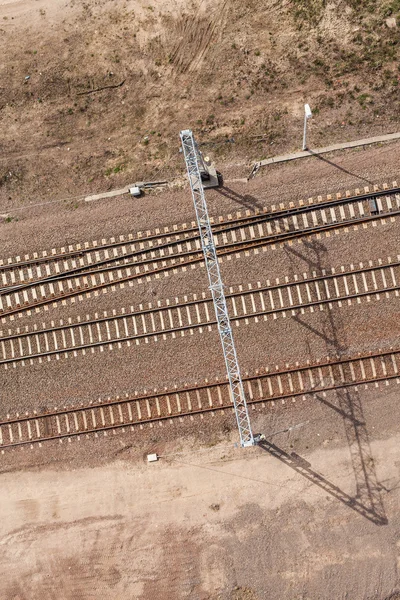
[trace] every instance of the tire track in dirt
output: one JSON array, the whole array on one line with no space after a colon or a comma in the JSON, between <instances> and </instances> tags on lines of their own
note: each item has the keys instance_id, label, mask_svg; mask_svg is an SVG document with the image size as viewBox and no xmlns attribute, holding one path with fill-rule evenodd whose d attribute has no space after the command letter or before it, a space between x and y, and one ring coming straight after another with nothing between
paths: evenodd
<instances>
[{"instance_id":1,"label":"tire track in dirt","mask_svg":"<svg viewBox=\"0 0 400 600\"><path fill-rule=\"evenodd\" d=\"M176 35L177 41L170 55L170 59L177 70L181 73L192 73L198 70L204 62L210 49L222 38L222 34L228 16L229 10L230 0L226 0L210 14L204 16L204 9L200 6L195 15L189 15L185 14L176 24Z\"/></svg>"}]
</instances>

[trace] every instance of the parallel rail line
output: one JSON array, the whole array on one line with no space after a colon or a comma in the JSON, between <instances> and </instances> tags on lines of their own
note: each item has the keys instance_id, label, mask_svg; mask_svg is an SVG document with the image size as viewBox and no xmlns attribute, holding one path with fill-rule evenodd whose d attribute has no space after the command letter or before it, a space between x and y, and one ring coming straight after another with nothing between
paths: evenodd
<instances>
[{"instance_id":1,"label":"parallel rail line","mask_svg":"<svg viewBox=\"0 0 400 600\"><path fill-rule=\"evenodd\" d=\"M60 441L87 434L106 434L110 431L133 429L138 426L160 424L165 421L233 409L227 382L208 382L197 384L190 387L156 390L149 394L129 396L86 405L66 407L39 414L10 416L0 422L0 450L55 440ZM258 405L274 404L278 402L294 401L298 397L304 397L308 394L318 394L364 384L387 382L396 379L399 384L400 350L391 349L354 357L329 359L325 361L282 369L271 372L267 369L262 373L258 371L243 378L249 405L254 409Z\"/></svg>"},{"instance_id":2,"label":"parallel rail line","mask_svg":"<svg viewBox=\"0 0 400 600\"><path fill-rule=\"evenodd\" d=\"M45 277L51 276L48 263L60 263L55 266L55 276L64 270L74 272L77 267L75 260L86 256L87 266L107 260L124 259L126 252L132 245L137 244L140 250L152 250L156 241L156 247L173 245L198 239L198 231L196 223L192 222L189 228L186 223L180 226L176 225L171 228L165 227L163 233L159 228L154 231L138 232L135 237L131 233L126 240L124 235L117 241L113 237L109 242L102 240L100 244L96 241L92 242L92 247L87 241L84 246L77 244L75 248L70 245L67 250L63 247L60 252L53 248L50 254L44 250L42 257L35 253L32 258L27 255L23 261L19 256L14 259L0 260L0 274L4 287L13 286L17 283L17 274L22 282L33 280L37 281L42 280L43 276L39 265L43 265L46 272ZM291 217L318 209L322 210L340 205L366 201L371 202L371 208L377 213L382 210L381 197L399 194L400 190L397 186L397 182L393 182L393 188L389 188L385 183L381 191L375 186L372 192L366 186L364 195L357 189L354 196L347 192L345 197L337 193L334 200L330 194L325 201L319 196L316 201L309 197L307 205L302 200L296 207L292 202L287 209L282 203L278 210L274 205L270 208L265 207L261 212L258 208L253 213L247 209L244 217L241 212L237 212L234 219L231 214L226 218L222 217L212 218L214 233L222 233L246 225L256 224L268 220L275 220L286 217ZM39 268L36 278L32 273L22 271L34 267ZM68 264L68 260L72 260L72 269ZM108 255L112 249L113 257ZM116 248L120 248L119 255ZM7 280L7 272L10 280ZM101 258L99 252L103 253Z\"/></svg>"},{"instance_id":3,"label":"parallel rail line","mask_svg":"<svg viewBox=\"0 0 400 600\"><path fill-rule=\"evenodd\" d=\"M106 244L98 247L77 251L61 257L49 256L43 257L39 260L47 262L42 266L31 260L12 264L0 265L0 273L3 284L0 292L23 289L35 284L73 275L84 274L99 269L104 266L109 267L114 263L125 266L129 258L136 264L154 263L155 258L162 260L193 254L192 241L195 245L195 251L201 251L197 230L192 227L177 233L159 233L157 237L150 235L146 238L140 238ZM248 240L252 241L256 238L268 238L292 231L306 230L322 225L332 224L361 217L378 215L383 212L393 212L400 208L400 187L392 190L377 191L369 194L326 201L318 205L307 205L273 212L263 213L257 212L246 216L213 225L216 245L223 247L241 245ZM298 223L297 215L302 215L303 225ZM312 223L310 227L306 213L310 213ZM36 277L32 270L32 266L36 266ZM247 235L242 227L249 227ZM173 251L173 246L178 246L178 252ZM239 228L240 240L235 234ZM283 231L278 221L282 219ZM339 209L339 218L334 209ZM258 230L254 230L254 225L258 225ZM344 209L347 204L348 215ZM231 239L226 238L229 232ZM157 251L161 256L155 256ZM274 225L274 232L270 222ZM290 224L288 218L292 220Z\"/></svg>"},{"instance_id":4,"label":"parallel rail line","mask_svg":"<svg viewBox=\"0 0 400 600\"><path fill-rule=\"evenodd\" d=\"M106 314L100 318L96 314L94 319L79 320L73 324L70 318L68 324L61 322L57 327L53 321L50 326L39 329L35 325L32 330L0 332L0 364L6 366L26 361L32 363L35 358L40 362L53 356L69 355L76 356L78 352L94 351L95 347L100 347L145 342L152 338L166 339L167 335L177 336L209 329L216 324L211 297L203 292L201 299L197 297L160 301L154 307L150 302L147 309L140 305L137 311L133 307L118 314L114 310L112 317ZM368 266L360 263L359 268L337 271L333 268L330 273L294 275L291 282L287 276L284 283L279 280L273 285L268 281L266 286L259 282L255 285L248 284L247 290L241 286L237 289L231 288L226 295L232 322L237 325L242 321L276 318L278 314L296 314L300 311L319 309L346 301L350 304L354 300L360 303L362 298L379 297L382 293L388 298L392 293L398 296L400 292L400 254L395 261L390 256L384 263L380 258L375 265L370 261Z\"/></svg>"},{"instance_id":5,"label":"parallel rail line","mask_svg":"<svg viewBox=\"0 0 400 600\"><path fill-rule=\"evenodd\" d=\"M121 284L153 275L157 276L168 271L179 268L187 268L203 261L201 250L182 250L179 255L145 258L140 263L132 262L88 270L78 267L79 275L73 276L64 274L50 277L40 282L28 282L15 288L0 295L0 317L8 316L71 297ZM234 230L230 231L235 240L229 243L226 238L219 242L218 255L224 256L254 249L255 253L261 247L329 230L387 218L400 214L400 195L395 195L397 210L393 210L393 204L389 196L385 196L387 203L385 211L381 202L378 214L366 215L362 202L356 201L361 217L357 217L354 211L350 211L350 216L345 215L343 205L340 212L344 220L328 223L326 213L321 209L323 225L318 224L316 216L312 220L317 224L303 228L295 220L292 230L288 223L285 224L285 231L281 231L278 223L274 222L279 232L271 233L271 224L267 221L267 235L260 235L265 232L259 223L259 238L255 233L254 227L250 226L250 239L246 238L246 233L241 229L242 240L238 240ZM307 217L303 215L304 225L308 224ZM331 217L337 218L333 212ZM311 215L317 215L314 210ZM150 271L149 265L153 267Z\"/></svg>"}]
</instances>

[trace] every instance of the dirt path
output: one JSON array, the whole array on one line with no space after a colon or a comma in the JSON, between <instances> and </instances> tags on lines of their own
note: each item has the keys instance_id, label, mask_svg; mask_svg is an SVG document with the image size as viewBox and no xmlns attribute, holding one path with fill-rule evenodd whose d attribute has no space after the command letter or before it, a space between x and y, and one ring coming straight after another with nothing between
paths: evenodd
<instances>
[{"instance_id":1,"label":"dirt path","mask_svg":"<svg viewBox=\"0 0 400 600\"><path fill-rule=\"evenodd\" d=\"M398 506L400 498L399 480L400 440L393 418L392 433L380 439L396 409L397 385L367 403L366 418L372 440L368 453L362 446L356 450L366 466L365 478L354 475L355 463L340 427L318 428L298 414L298 430L286 431L294 416L281 417L268 448L236 449L229 442L198 450L192 441L165 445L159 463L147 464L144 451L141 459L135 459L127 447L123 459L95 468L84 466L55 471L44 466L40 470L2 473L2 520L0 527L0 596L9 600L90 600L109 598L140 600L175 600L183 598L194 600L312 600L384 600L398 588L400 551ZM371 420L371 411L381 406L381 420ZM306 442L312 450L304 450Z\"/></svg>"}]
</instances>

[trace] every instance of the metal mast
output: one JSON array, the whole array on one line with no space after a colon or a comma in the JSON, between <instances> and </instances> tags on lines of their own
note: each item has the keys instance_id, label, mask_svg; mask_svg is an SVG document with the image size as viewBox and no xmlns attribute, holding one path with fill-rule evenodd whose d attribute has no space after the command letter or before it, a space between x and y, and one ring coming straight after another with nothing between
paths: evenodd
<instances>
[{"instance_id":1,"label":"metal mast","mask_svg":"<svg viewBox=\"0 0 400 600\"><path fill-rule=\"evenodd\" d=\"M243 447L254 445L254 441L238 362L224 292L213 235L209 219L207 206L199 168L199 159L200 153L198 149L191 130L182 130L180 134L196 214L205 261L210 285L226 367L240 436L240 442Z\"/></svg>"}]
</instances>

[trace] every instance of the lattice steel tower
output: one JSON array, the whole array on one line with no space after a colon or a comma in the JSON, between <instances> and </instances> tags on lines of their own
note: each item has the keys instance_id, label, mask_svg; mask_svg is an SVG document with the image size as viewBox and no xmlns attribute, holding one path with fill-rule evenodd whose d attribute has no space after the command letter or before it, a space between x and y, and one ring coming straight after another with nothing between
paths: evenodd
<instances>
[{"instance_id":1,"label":"lattice steel tower","mask_svg":"<svg viewBox=\"0 0 400 600\"><path fill-rule=\"evenodd\" d=\"M240 442L243 447L254 445L254 441L237 357L229 318L223 286L219 268L218 260L208 213L199 164L204 164L191 130L182 130L180 134L196 214L210 287L212 295L227 372L235 412L240 436Z\"/></svg>"}]
</instances>

